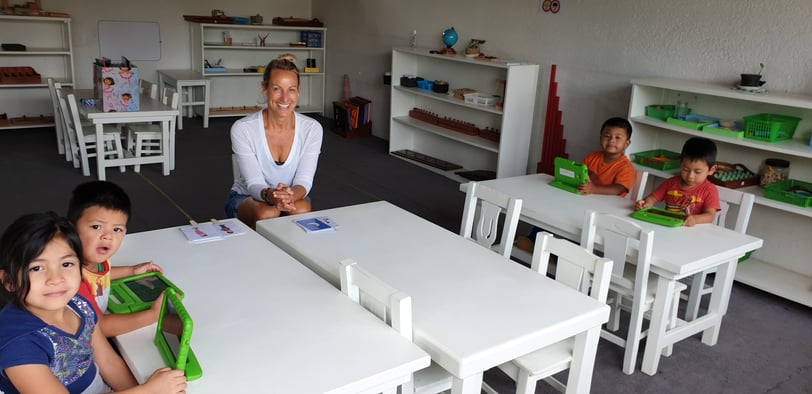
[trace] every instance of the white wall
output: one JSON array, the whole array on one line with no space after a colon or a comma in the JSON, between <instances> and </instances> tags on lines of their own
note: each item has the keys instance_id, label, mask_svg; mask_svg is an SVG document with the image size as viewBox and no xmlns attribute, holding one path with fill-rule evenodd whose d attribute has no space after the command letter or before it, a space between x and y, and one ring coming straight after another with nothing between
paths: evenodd
<instances>
[{"instance_id":1,"label":"white wall","mask_svg":"<svg viewBox=\"0 0 812 394\"><path fill-rule=\"evenodd\" d=\"M148 0L126 1L78 0L49 0L42 3L46 10L69 13L72 19L72 30L76 79L78 88L92 88L92 61L99 56L98 24L99 20L158 22L160 27L161 45L161 59L157 61L141 61L133 59L139 70L141 77L154 82L157 78L156 69L191 69L189 23L183 19L183 15L211 15L211 9L221 9L229 16L249 17L258 13L264 17L264 23L270 23L273 17L290 17L310 18L310 1L278 0L271 1L255 0L226 1L206 0Z\"/></svg>"},{"instance_id":2,"label":"white wall","mask_svg":"<svg viewBox=\"0 0 812 394\"><path fill-rule=\"evenodd\" d=\"M327 102L342 98L342 74L350 75L353 93L375 101L374 134L388 139L389 89L380 82L382 73L391 68L391 46L406 46L412 29L418 31L418 46L441 48L440 32L453 25L460 36L456 49L462 49L470 38L487 39L482 51L489 55L533 61L542 65L528 171L535 172L535 163L539 160L550 66L556 64L567 150L572 158L579 159L598 147L598 128L607 117L627 114L630 93L629 80L638 77L657 76L734 83L741 72L757 72L759 63L765 63L764 77L770 90L812 94L812 50L809 39L812 35L812 3L807 0L758 1L730 0L647 0L562 0L559 14L540 12L541 0L492 1L488 0L415 0L406 2L394 0L312 0L313 16L323 21L328 29L328 55Z\"/></svg>"}]
</instances>

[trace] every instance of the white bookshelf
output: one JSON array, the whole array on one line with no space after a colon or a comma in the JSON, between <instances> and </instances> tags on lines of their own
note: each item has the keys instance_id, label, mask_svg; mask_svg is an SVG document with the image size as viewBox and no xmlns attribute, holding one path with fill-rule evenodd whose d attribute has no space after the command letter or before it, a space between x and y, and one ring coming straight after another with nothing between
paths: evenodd
<instances>
[{"instance_id":1,"label":"white bookshelf","mask_svg":"<svg viewBox=\"0 0 812 394\"><path fill-rule=\"evenodd\" d=\"M268 25L213 24L189 22L191 31L192 64L193 70L201 72L205 77L210 79L211 88L210 101L210 116L241 116L255 111L255 108L264 106L260 99L260 84L263 73L253 72L245 72L244 68L265 66L279 55L289 53L297 57L296 64L300 72L300 95L297 112L325 114L325 85L327 28L311 27L295 27ZM300 41L300 35L302 31L321 32L321 47L308 47L290 46L291 43ZM213 65L221 60L226 68L226 72L206 72L205 67L206 59ZM315 59L319 72L305 72L307 58ZM224 32L232 38L232 45L224 45ZM259 37L267 36L264 47L259 45ZM242 107L247 107L244 111L238 110Z\"/></svg>"},{"instance_id":2,"label":"white bookshelf","mask_svg":"<svg viewBox=\"0 0 812 394\"><path fill-rule=\"evenodd\" d=\"M812 96L772 92L752 93L736 90L732 86L702 82L664 79L632 79L632 93L629 114L634 129L631 146L626 152L632 153L654 149L666 149L679 152L684 141L693 136L701 136L714 140L719 150L717 160L732 163L741 163L754 172L759 172L766 158L779 158L791 161L790 178L812 183L812 149L809 144L812 133ZM740 190L754 193L756 199L747 233L764 239L764 246L749 259L739 264L736 276L737 281L766 291L808 306L812 306L812 246L809 241L812 230L812 209L766 198L761 186L751 186ZM691 112L723 119L742 120L744 116L767 113L796 116L802 119L795 132L793 139L771 143L748 139L738 139L706 133L674 125L645 116L646 105L673 104L678 100L688 101ZM661 178L669 177L674 174L640 167Z\"/></svg>"},{"instance_id":3,"label":"white bookshelf","mask_svg":"<svg viewBox=\"0 0 812 394\"><path fill-rule=\"evenodd\" d=\"M71 35L71 18L28 16L0 15L0 42L5 43L18 43L26 46L26 51L12 51L0 50L0 67L32 67L41 77L41 83L13 84L0 84L0 114L5 114L9 119L24 117L54 116L46 78L53 77L64 86L72 87L74 83L73 53ZM32 124L0 126L0 129L11 129L54 126L53 122Z\"/></svg>"},{"instance_id":4,"label":"white bookshelf","mask_svg":"<svg viewBox=\"0 0 812 394\"><path fill-rule=\"evenodd\" d=\"M392 60L391 114L389 151L409 150L460 165L462 169L446 171L397 156L409 162L459 181L466 180L454 173L458 171L477 170L494 171L498 177L516 176L526 174L539 68L537 64L511 64L470 59L462 55L451 56L431 53L428 48L393 48ZM442 116L472 123L479 128L489 127L500 130L499 142L446 129L409 117L409 110L420 108ZM503 96L504 108L471 104L453 97L452 91L461 88L470 88L480 93ZM400 86L400 78L404 75L414 75L429 80L443 80L449 83L449 94L436 93L429 90Z\"/></svg>"}]
</instances>

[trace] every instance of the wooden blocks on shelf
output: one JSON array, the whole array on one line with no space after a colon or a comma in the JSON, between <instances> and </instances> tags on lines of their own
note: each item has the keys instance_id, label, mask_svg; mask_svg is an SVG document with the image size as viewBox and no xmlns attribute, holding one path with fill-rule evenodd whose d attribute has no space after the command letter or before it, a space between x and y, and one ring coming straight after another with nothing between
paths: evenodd
<instances>
[{"instance_id":1,"label":"wooden blocks on shelf","mask_svg":"<svg viewBox=\"0 0 812 394\"><path fill-rule=\"evenodd\" d=\"M31 67L0 67L0 84L38 84L42 83L41 76Z\"/></svg>"}]
</instances>

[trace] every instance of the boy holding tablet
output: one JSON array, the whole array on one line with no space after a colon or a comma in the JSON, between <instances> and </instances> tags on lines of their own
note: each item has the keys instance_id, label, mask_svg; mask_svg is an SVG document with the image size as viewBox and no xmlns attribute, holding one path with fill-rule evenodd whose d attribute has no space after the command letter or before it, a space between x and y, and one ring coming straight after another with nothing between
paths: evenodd
<instances>
[{"instance_id":1,"label":"boy holding tablet","mask_svg":"<svg viewBox=\"0 0 812 394\"><path fill-rule=\"evenodd\" d=\"M110 182L102 181L93 181L81 184L73 190L68 209L67 218L74 224L81 240L83 249L82 270L83 281L80 287L79 294L90 300L99 315L99 327L106 337L116 336L148 325L156 322L160 313L161 295L150 309L127 314L104 314L109 301L111 280L152 272L162 272L161 267L151 261L129 266L111 266L111 258L118 250L126 234L126 226L131 210L131 202L125 191L120 187Z\"/></svg>"},{"instance_id":2,"label":"boy holding tablet","mask_svg":"<svg viewBox=\"0 0 812 394\"><path fill-rule=\"evenodd\" d=\"M686 213L686 217L683 225L688 227L703 223L712 223L716 214L720 209L718 190L714 184L707 180L708 176L713 174L716 169L715 158L716 160L717 149L713 141L702 137L692 137L684 143L681 154L680 174L667 179L649 195L635 204L635 210L653 206L656 202L665 200L665 210Z\"/></svg>"}]
</instances>

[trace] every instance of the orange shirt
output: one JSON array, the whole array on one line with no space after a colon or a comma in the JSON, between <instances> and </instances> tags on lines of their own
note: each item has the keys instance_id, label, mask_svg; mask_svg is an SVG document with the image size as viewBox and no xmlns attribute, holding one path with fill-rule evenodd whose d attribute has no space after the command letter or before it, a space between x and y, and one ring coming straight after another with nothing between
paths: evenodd
<instances>
[{"instance_id":1,"label":"orange shirt","mask_svg":"<svg viewBox=\"0 0 812 394\"><path fill-rule=\"evenodd\" d=\"M603 186L615 184L619 184L626 187L627 191L619 195L624 198L627 193L632 188L635 178L635 168L629 159L624 155L619 159L611 163L605 163L603 159L604 156L602 151L598 151L589 154L582 162L588 167L589 171L597 176L598 182L595 183Z\"/></svg>"}]
</instances>

